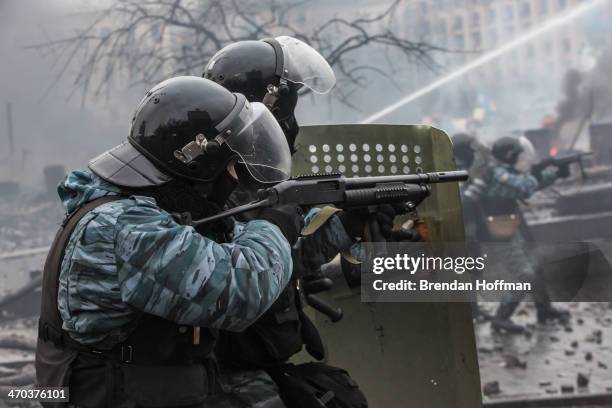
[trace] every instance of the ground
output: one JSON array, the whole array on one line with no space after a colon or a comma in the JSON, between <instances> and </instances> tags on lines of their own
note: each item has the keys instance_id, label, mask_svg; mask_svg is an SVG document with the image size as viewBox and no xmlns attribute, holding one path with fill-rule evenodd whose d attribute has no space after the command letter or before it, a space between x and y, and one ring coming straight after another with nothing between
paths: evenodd
<instances>
[{"instance_id":1,"label":"ground","mask_svg":"<svg viewBox=\"0 0 612 408\"><path fill-rule=\"evenodd\" d=\"M567 308L572 314L571 320L565 324L554 323L545 325L536 325L535 309L532 303L523 303L513 319L518 323L528 325L528 333L524 335L493 334L489 322L480 322L475 325L481 374L481 380L483 387L492 382L498 382L500 393L489 398L557 395L562 393L562 387L565 394L612 392L612 306L607 303L559 303L558 306ZM483 308L493 311L496 303L482 304ZM578 386L578 376L584 382L587 386Z\"/></svg>"}]
</instances>

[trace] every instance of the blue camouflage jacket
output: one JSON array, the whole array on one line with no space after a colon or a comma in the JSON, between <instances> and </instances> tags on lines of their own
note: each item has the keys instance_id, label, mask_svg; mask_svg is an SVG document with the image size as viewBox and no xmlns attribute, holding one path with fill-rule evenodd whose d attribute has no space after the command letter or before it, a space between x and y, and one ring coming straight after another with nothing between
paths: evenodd
<instances>
[{"instance_id":1,"label":"blue camouflage jacket","mask_svg":"<svg viewBox=\"0 0 612 408\"><path fill-rule=\"evenodd\" d=\"M350 247L352 241L337 217L333 217L314 234L299 240L293 250L298 255L292 263L291 248L277 226L262 219L236 225L233 240L228 243L219 243L199 234L191 227L177 224L168 213L158 207L151 197L130 197L104 204L91 211L79 222L66 247L59 278L58 306L65 330L80 343L105 349L125 340L137 324L138 318L143 312L165 318L181 324L236 331L243 330L256 320L276 299L289 281L293 268L314 269ZM119 194L119 188L104 181L88 171L73 171L57 188L68 214L84 203L105 195ZM305 218L307 224L316 213L314 209Z\"/></svg>"},{"instance_id":2,"label":"blue camouflage jacket","mask_svg":"<svg viewBox=\"0 0 612 408\"><path fill-rule=\"evenodd\" d=\"M540 182L531 174L518 172L512 165L498 162L494 165L491 164L489 178L484 192L485 196L491 197L513 199L526 199L530 197L539 189L551 184L556 178L556 169L546 169L542 174L542 179Z\"/></svg>"}]
</instances>

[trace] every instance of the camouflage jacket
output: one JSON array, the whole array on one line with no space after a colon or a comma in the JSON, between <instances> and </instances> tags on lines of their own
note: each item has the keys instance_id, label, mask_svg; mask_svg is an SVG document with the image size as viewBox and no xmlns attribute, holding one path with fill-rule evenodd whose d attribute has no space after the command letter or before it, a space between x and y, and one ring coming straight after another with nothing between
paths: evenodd
<instances>
[{"instance_id":1,"label":"camouflage jacket","mask_svg":"<svg viewBox=\"0 0 612 408\"><path fill-rule=\"evenodd\" d=\"M530 197L539 189L551 184L556 178L556 170L552 169L548 169L543 172L541 181L538 181L534 176L529 173L522 173L517 170L511 165L497 162L496 164L490 166L490 172L486 181L486 188L483 189L485 197L511 199L526 199Z\"/></svg>"},{"instance_id":2,"label":"camouflage jacket","mask_svg":"<svg viewBox=\"0 0 612 408\"><path fill-rule=\"evenodd\" d=\"M177 224L168 213L159 208L151 197L129 197L103 204L86 215L78 224L67 245L60 273L58 304L64 328L78 342L103 349L109 348L126 339L136 325L141 313L153 314L181 324L236 331L243 330L256 320L275 300L289 281L293 268L290 246L276 226L264 220L256 220L236 225L232 242L218 243L195 232L193 228ZM315 234L299 241L294 249L304 260L296 263L307 269L317 262L324 263L339 251L352 243L343 228L338 229L339 220L335 217ZM119 188L86 171L73 171L57 189L67 211L71 212L84 203L105 195L121 193ZM307 214L307 220L311 219L315 212Z\"/></svg>"}]
</instances>

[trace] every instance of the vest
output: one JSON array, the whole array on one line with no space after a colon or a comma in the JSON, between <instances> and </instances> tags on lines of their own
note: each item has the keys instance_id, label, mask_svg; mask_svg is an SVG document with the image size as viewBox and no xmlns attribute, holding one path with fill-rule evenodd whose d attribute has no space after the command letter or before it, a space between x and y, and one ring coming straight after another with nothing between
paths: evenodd
<instances>
[{"instance_id":1,"label":"vest","mask_svg":"<svg viewBox=\"0 0 612 408\"><path fill-rule=\"evenodd\" d=\"M216 331L183 326L162 318L142 313L134 330L125 341L108 350L99 350L81 344L74 340L62 328L62 322L57 303L59 276L66 245L77 224L88 212L101 205L122 198L119 196L106 196L87 203L66 217L55 237L44 265L41 309L36 356L36 369L37 385L43 387L69 387L70 403L80 407L115 407L124 405L138 407L178 407L191 406L201 403L214 385L215 363L210 356L216 340ZM44 403L46 407L66 406L66 403Z\"/></svg>"}]
</instances>

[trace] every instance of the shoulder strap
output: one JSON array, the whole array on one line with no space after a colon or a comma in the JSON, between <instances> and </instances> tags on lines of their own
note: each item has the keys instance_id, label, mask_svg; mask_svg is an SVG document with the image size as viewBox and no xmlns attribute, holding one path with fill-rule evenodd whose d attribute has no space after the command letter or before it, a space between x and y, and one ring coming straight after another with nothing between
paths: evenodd
<instances>
[{"instance_id":1,"label":"shoulder strap","mask_svg":"<svg viewBox=\"0 0 612 408\"><path fill-rule=\"evenodd\" d=\"M66 342L70 340L68 336L63 335L62 322L57 302L60 270L66 247L72 233L81 219L88 213L94 209L106 203L123 198L122 196L116 195L107 195L86 203L70 214L66 218L57 232L46 259L43 272L42 291L41 310L39 322L39 337L46 341L51 339L57 346L63 346Z\"/></svg>"}]
</instances>

